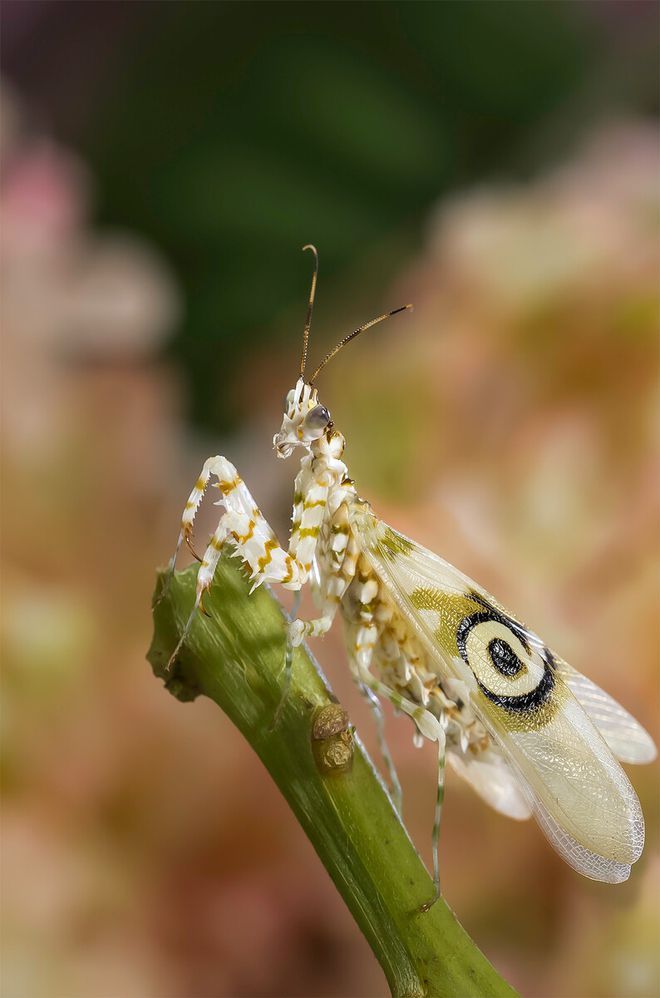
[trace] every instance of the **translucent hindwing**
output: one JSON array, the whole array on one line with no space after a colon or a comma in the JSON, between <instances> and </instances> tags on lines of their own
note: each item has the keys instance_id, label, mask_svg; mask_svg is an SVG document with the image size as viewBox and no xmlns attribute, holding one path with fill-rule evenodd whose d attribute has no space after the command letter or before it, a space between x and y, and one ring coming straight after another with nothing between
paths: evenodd
<instances>
[{"instance_id":1,"label":"translucent hindwing","mask_svg":"<svg viewBox=\"0 0 660 998\"><path fill-rule=\"evenodd\" d=\"M454 678L464 682L470 692L470 705L516 774L530 808L552 845L573 868L592 879L616 883L628 878L631 865L640 857L644 840L644 823L638 799L629 781L613 754L632 762L649 761L656 753L651 739L640 725L615 701L557 657L548 647L472 580L440 558L387 526L358 504L351 510L352 525L364 554L425 646L431 665L441 679Z\"/></svg>"}]
</instances>

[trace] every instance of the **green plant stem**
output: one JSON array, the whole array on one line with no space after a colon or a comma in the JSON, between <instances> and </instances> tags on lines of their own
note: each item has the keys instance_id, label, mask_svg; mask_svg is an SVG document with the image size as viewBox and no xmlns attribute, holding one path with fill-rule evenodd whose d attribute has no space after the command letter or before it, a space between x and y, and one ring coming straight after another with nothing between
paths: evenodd
<instances>
[{"instance_id":1,"label":"green plant stem","mask_svg":"<svg viewBox=\"0 0 660 998\"><path fill-rule=\"evenodd\" d=\"M202 694L214 700L233 721L262 760L291 807L380 962L393 995L458 998L512 996L516 993L501 979L458 922L442 897L427 913L418 908L433 895L433 884L363 748L349 730L325 732L317 722L319 709L337 703L306 649L295 649L292 685L276 728L271 725L281 696L285 645L285 621L280 604L264 586L248 596L248 583L235 560L223 558L205 605L211 618L197 617L170 675L166 674L167 662L193 605L196 576L195 566L175 575L154 611L154 635L148 657L156 675L164 679L169 691L183 701ZM317 736L341 739L341 751L313 751L313 728ZM156 601L163 590L164 575L158 576ZM341 756L344 763L332 772L332 760Z\"/></svg>"}]
</instances>

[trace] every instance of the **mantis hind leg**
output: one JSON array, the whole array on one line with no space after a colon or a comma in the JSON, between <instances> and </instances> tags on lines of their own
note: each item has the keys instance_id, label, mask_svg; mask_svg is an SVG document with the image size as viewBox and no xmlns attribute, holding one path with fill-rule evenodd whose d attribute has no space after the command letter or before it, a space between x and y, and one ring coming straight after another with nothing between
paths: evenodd
<instances>
[{"instance_id":1,"label":"mantis hind leg","mask_svg":"<svg viewBox=\"0 0 660 998\"><path fill-rule=\"evenodd\" d=\"M369 610L363 607L362 614L363 625L356 629L353 642L349 641L348 659L352 675L362 695L368 703L374 716L379 750L385 764L390 784L390 795L398 815L402 816L402 789L394 761L385 737L385 719L378 695L381 691L372 685L373 678L369 672L374 650L378 642L378 629Z\"/></svg>"},{"instance_id":2,"label":"mantis hind leg","mask_svg":"<svg viewBox=\"0 0 660 998\"><path fill-rule=\"evenodd\" d=\"M438 739L438 777L432 836L433 876L435 890L434 895L430 900L420 906L420 911L424 912L430 909L440 896L439 853L439 836L444 796L444 786L446 754L444 728L442 737Z\"/></svg>"},{"instance_id":3,"label":"mantis hind leg","mask_svg":"<svg viewBox=\"0 0 660 998\"><path fill-rule=\"evenodd\" d=\"M438 853L439 835L444 794L444 783L446 752L446 741L445 730L441 722L427 709L404 696L397 690L391 688L374 677L369 672L358 665L360 681L374 694L378 694L388 699L396 709L408 714L414 721L420 734L429 740L438 742L438 777L432 836L434 894L431 899L420 906L420 911L428 911L440 896L439 857Z\"/></svg>"},{"instance_id":4,"label":"mantis hind leg","mask_svg":"<svg viewBox=\"0 0 660 998\"><path fill-rule=\"evenodd\" d=\"M385 717L378 698L374 692L365 685L360 682L360 691L369 704L374 716L379 749L386 767L391 787L391 796L397 813L402 817L403 801L402 788L393 758L388 746L385 735Z\"/></svg>"},{"instance_id":5,"label":"mantis hind leg","mask_svg":"<svg viewBox=\"0 0 660 998\"><path fill-rule=\"evenodd\" d=\"M286 635L286 647L284 664L283 683L282 694L274 715L271 730L275 729L279 723L282 711L287 701L290 690L292 678L294 645L291 639L289 628L287 628ZM291 622L296 619L300 605L302 593L299 589L295 594L291 611L289 618Z\"/></svg>"},{"instance_id":6,"label":"mantis hind leg","mask_svg":"<svg viewBox=\"0 0 660 998\"><path fill-rule=\"evenodd\" d=\"M361 609L360 622L349 634L349 660L353 675L363 693L376 710L377 727L379 731L379 741L390 776L394 775L393 786L393 799L400 795L400 786L389 751L382 737L382 714L378 697L386 698L395 709L408 715L415 723L418 735L438 743L438 775L432 839L434 896L421 906L419 911L428 911L440 896L439 858L438 851L440 827L444 794L444 784L446 749L446 738L444 724L427 707L405 695L407 689L394 688L372 674L370 667L373 663L375 650L380 647L383 640L382 631L369 608L364 605Z\"/></svg>"}]
</instances>

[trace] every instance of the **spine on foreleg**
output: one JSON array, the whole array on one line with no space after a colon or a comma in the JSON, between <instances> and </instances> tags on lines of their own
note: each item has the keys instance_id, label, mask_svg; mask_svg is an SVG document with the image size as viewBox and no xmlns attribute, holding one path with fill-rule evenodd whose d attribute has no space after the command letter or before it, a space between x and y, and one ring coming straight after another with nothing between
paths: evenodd
<instances>
[{"instance_id":1,"label":"spine on foreleg","mask_svg":"<svg viewBox=\"0 0 660 998\"><path fill-rule=\"evenodd\" d=\"M288 588L299 589L301 582L301 567L294 556L281 548L272 529L255 503L248 489L230 462L223 458L217 468L218 481L216 486L223 494L217 504L225 506L227 511L222 520L228 541L234 545L237 555L249 567L254 588L264 581L276 581Z\"/></svg>"}]
</instances>

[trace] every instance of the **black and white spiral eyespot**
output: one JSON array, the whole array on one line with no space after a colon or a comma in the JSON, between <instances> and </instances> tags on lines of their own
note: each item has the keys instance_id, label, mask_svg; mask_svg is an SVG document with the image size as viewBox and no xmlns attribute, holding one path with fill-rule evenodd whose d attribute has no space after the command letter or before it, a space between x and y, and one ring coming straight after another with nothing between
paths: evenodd
<instances>
[{"instance_id":1,"label":"black and white spiral eyespot","mask_svg":"<svg viewBox=\"0 0 660 998\"><path fill-rule=\"evenodd\" d=\"M535 711L546 703L555 685L553 656L550 650L536 641L532 644L529 635L520 625L492 606L479 594L471 592L469 597L484 609L464 617L459 624L456 635L457 645L461 656L473 673L482 692L494 703L507 710L521 713Z\"/></svg>"}]
</instances>

